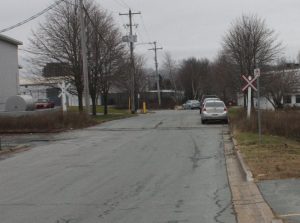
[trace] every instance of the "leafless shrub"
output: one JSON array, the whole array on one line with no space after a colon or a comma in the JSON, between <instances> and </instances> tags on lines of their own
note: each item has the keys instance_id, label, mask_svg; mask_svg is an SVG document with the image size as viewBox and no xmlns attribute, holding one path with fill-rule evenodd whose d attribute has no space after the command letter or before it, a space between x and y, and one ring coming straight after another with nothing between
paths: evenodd
<instances>
[{"instance_id":1,"label":"leafless shrub","mask_svg":"<svg viewBox=\"0 0 300 223\"><path fill-rule=\"evenodd\" d=\"M11 132L16 133L21 132L19 133L30 132L50 132L68 129L73 128L81 128L89 126L96 124L96 121L86 114L85 113L71 112L64 113L60 112L54 112L56 113L51 113L35 115L30 116L14 117L0 117L0 132L5 133L9 133Z\"/></svg>"},{"instance_id":2,"label":"leafless shrub","mask_svg":"<svg viewBox=\"0 0 300 223\"><path fill-rule=\"evenodd\" d=\"M261 120L262 132L264 134L277 135L295 139L300 140L300 112L297 110L293 110L289 110L273 111L262 111L262 116ZM257 132L258 130L257 117L256 112L252 112L250 120L247 119L245 110L241 109L240 111L236 112L236 114L230 117L232 128L241 131Z\"/></svg>"}]
</instances>

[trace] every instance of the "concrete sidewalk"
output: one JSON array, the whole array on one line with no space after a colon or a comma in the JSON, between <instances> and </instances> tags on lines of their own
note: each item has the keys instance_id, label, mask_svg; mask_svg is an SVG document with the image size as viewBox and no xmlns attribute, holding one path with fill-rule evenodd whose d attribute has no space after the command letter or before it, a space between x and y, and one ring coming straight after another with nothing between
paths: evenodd
<instances>
[{"instance_id":1,"label":"concrete sidewalk","mask_svg":"<svg viewBox=\"0 0 300 223\"><path fill-rule=\"evenodd\" d=\"M278 216L282 218L288 222L295 223L300 223L300 179L285 179L283 180L268 180L257 183L260 190L264 197L268 203L276 213Z\"/></svg>"},{"instance_id":2,"label":"concrete sidewalk","mask_svg":"<svg viewBox=\"0 0 300 223\"><path fill-rule=\"evenodd\" d=\"M234 150L234 145L231 138L229 131L225 130L223 134L224 140L224 146L227 168L229 183L231 188L232 194L232 199L237 218L237 223L281 223L282 221L275 217L271 209L265 201L260 192L256 184L252 181L246 181L246 177L240 163Z\"/></svg>"}]
</instances>

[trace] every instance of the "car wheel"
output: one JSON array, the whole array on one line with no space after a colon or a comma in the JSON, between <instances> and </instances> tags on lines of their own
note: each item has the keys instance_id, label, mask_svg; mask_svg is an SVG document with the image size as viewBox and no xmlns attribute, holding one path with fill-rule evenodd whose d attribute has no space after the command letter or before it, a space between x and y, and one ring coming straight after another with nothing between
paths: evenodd
<instances>
[{"instance_id":1,"label":"car wheel","mask_svg":"<svg viewBox=\"0 0 300 223\"><path fill-rule=\"evenodd\" d=\"M225 121L224 119L224 124L228 124L228 119L226 119Z\"/></svg>"},{"instance_id":2,"label":"car wheel","mask_svg":"<svg viewBox=\"0 0 300 223\"><path fill-rule=\"evenodd\" d=\"M204 124L207 122L205 120L201 120L201 123Z\"/></svg>"}]
</instances>

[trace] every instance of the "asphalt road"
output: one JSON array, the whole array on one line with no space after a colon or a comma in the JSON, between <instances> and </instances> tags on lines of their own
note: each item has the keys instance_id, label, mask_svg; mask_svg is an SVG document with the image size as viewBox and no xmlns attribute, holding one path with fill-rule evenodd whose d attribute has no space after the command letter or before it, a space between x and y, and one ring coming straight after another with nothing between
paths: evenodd
<instances>
[{"instance_id":1,"label":"asphalt road","mask_svg":"<svg viewBox=\"0 0 300 223\"><path fill-rule=\"evenodd\" d=\"M219 124L207 125L202 125L198 111L161 111L154 114L141 115L137 117L111 122L88 129L69 132L55 137L51 136L51 140L37 145L30 150L0 161L0 223L128 223L232 223L236 222L231 200L231 194L228 184L223 149L222 133L227 127Z\"/></svg>"}]
</instances>

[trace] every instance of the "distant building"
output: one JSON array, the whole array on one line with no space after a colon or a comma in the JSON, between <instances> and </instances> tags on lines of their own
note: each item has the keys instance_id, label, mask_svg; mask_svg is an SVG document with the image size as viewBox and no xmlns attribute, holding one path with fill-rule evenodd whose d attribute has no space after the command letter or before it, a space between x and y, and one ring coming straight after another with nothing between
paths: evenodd
<instances>
[{"instance_id":1,"label":"distant building","mask_svg":"<svg viewBox=\"0 0 300 223\"><path fill-rule=\"evenodd\" d=\"M295 89L291 89L291 92L285 92L285 93L282 99L283 106L288 107L300 107L300 86L299 82L297 82L298 84ZM300 79L300 71L299 64L293 64L289 63L285 65L284 73L292 75L296 75L296 78L297 76L299 81ZM261 109L274 110L274 108L272 104L265 96L261 96L260 99L260 105ZM243 107L244 103L244 96L241 92L238 95L238 105ZM254 106L256 107L258 103L257 97L257 93L254 93ZM271 72L279 72L277 71L268 71ZM266 74L262 74L260 75L264 75Z\"/></svg>"},{"instance_id":2,"label":"distant building","mask_svg":"<svg viewBox=\"0 0 300 223\"><path fill-rule=\"evenodd\" d=\"M56 107L57 106L61 106L61 98L59 97L60 91L59 87L58 89L58 84L65 80L64 79L63 77L58 77L48 78L42 77L38 78L22 77L20 79L20 94L25 95L31 95L36 102L39 99L43 99L47 98L54 102ZM71 106L78 106L78 97L75 95L69 94L67 97L67 104Z\"/></svg>"},{"instance_id":3,"label":"distant building","mask_svg":"<svg viewBox=\"0 0 300 223\"><path fill-rule=\"evenodd\" d=\"M18 52L18 46L23 44L21 42L6 36L2 35L0 35L0 111L4 111L5 107L5 103L8 98L12 96L18 95L19 75Z\"/></svg>"}]
</instances>

